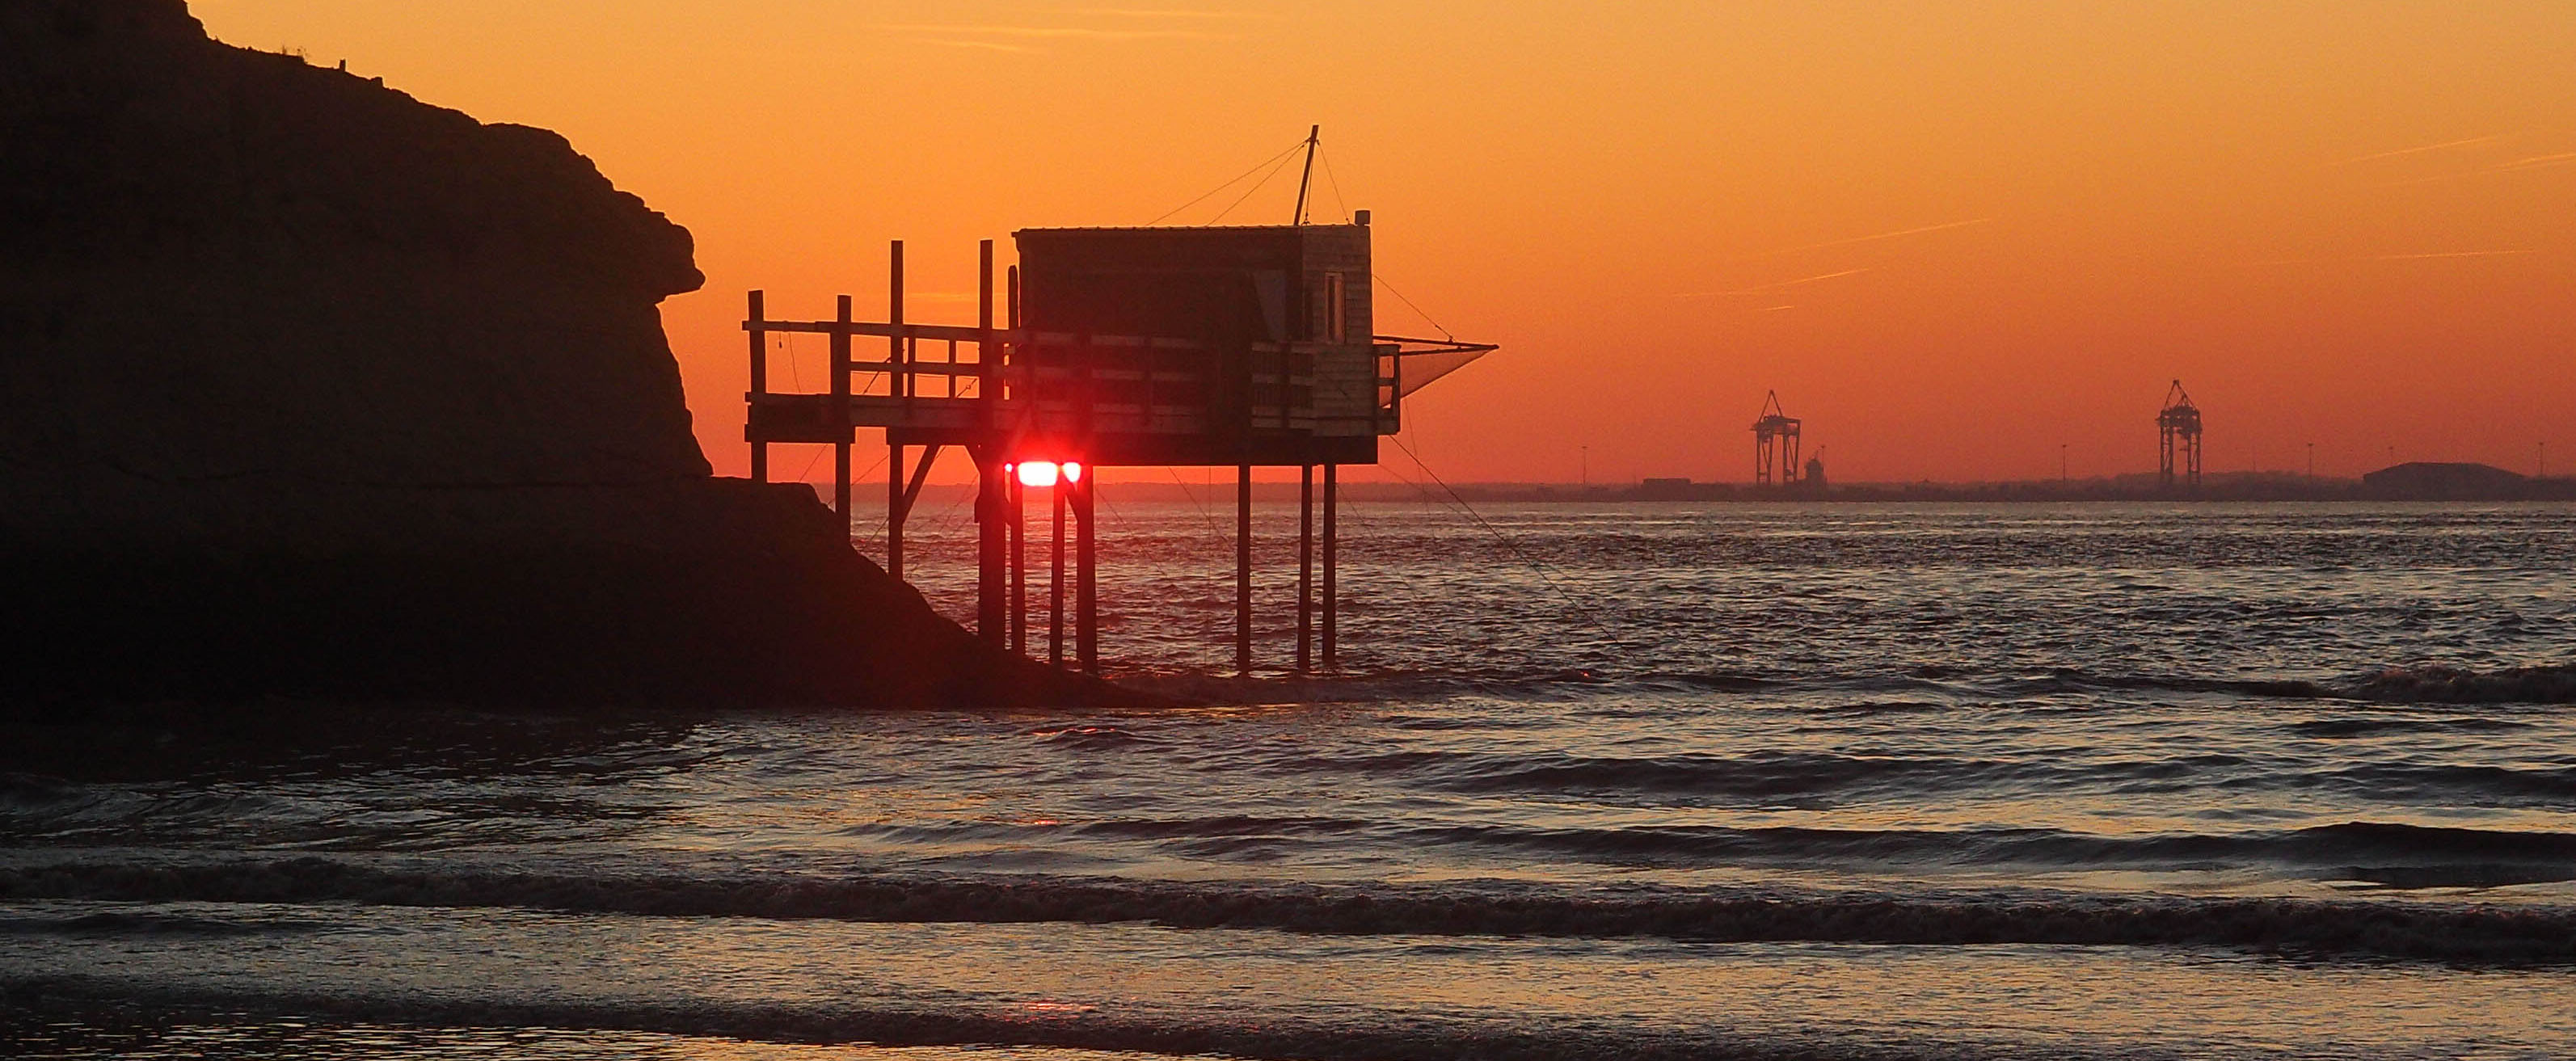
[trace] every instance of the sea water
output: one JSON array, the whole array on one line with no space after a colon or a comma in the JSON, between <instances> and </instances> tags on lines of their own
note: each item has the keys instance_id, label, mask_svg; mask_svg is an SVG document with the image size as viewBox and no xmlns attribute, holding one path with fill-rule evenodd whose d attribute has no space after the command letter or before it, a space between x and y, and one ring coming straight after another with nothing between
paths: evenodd
<instances>
[{"instance_id":1,"label":"sea water","mask_svg":"<svg viewBox=\"0 0 2576 1061\"><path fill-rule=\"evenodd\" d=\"M217 723L156 711L27 730L0 761L0 1048L71 1056L1048 1058L1188 1054L1275 1058L1668 1057L2561 1057L2576 1052L2576 506L1345 504L1338 672L1294 675L1294 509L1261 511L1258 673L1232 676L1231 513L1213 496L1124 501L1101 491L1102 643L1112 674L1182 707L1095 712L750 712L723 705L618 715L280 703ZM934 499L910 529L908 567L937 608L972 616L969 508ZM1032 651L1048 647L1043 522L1032 542Z\"/></svg>"}]
</instances>

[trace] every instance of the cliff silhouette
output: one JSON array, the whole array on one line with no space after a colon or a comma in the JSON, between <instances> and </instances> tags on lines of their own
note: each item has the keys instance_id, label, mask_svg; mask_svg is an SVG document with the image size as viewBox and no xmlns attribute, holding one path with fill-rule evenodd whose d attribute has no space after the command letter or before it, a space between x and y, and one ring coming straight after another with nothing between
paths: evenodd
<instances>
[{"instance_id":1,"label":"cliff silhouette","mask_svg":"<svg viewBox=\"0 0 2576 1061\"><path fill-rule=\"evenodd\" d=\"M179 0L14 0L0 7L0 596L0 692L19 702L122 698L364 697L499 702L684 702L704 704L1010 705L1097 697L1103 688L988 649L848 546L845 526L804 487L713 478L695 439L656 303L702 285L687 231L615 186L559 135L423 104L374 80L212 40Z\"/></svg>"}]
</instances>

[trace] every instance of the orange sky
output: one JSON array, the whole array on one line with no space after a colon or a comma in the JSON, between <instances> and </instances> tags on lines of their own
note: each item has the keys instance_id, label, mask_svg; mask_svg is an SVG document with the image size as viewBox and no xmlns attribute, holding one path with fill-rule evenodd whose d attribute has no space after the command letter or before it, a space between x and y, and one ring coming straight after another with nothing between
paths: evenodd
<instances>
[{"instance_id":1,"label":"orange sky","mask_svg":"<svg viewBox=\"0 0 2576 1061\"><path fill-rule=\"evenodd\" d=\"M2153 409L2178 375L2208 414L2208 470L2302 468L2311 441L2320 473L2355 474L2395 458L2481 460L2528 472L2544 440L2555 471L2576 467L2576 7L2573 3L1663 3L1104 0L1100 4L675 0L196 0L216 36L246 46L295 49L483 119L550 126L696 235L708 286L663 308L705 446L720 472L741 475L742 291L766 287L774 315L827 317L836 291L882 310L886 240L908 240L914 319L970 321L974 240L1033 225L1143 224L1323 126L1332 173L1318 215L1372 208L1379 273L1455 333L1507 348L1409 402L1406 440L1449 480L1574 480L1585 446L1596 483L1655 476L1749 479L1749 421L1774 386L1840 481L2054 477L2063 443L2075 476L2153 470ZM1274 181L1226 220L1286 220L1294 185ZM1380 287L1380 331L1429 330ZM1175 218L1204 224L1231 194Z\"/></svg>"}]
</instances>

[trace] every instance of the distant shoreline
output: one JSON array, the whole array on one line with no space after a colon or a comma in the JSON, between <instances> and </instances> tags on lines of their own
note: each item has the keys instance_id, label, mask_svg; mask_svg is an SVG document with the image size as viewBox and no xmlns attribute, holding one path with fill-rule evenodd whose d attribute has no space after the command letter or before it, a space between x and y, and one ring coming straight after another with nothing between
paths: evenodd
<instances>
[{"instance_id":1,"label":"distant shoreline","mask_svg":"<svg viewBox=\"0 0 2576 1061\"><path fill-rule=\"evenodd\" d=\"M2525 480L2517 489L2436 495L2378 489L2360 479L2233 473L2207 476L2198 492L2160 490L2151 475L2096 479L1960 483L1928 482L1833 484L1822 489L1761 487L1743 483L1607 484L1478 482L1449 484L1458 497L1470 502L1670 504L1880 503L1887 502L2024 503L2097 503L2424 502L2469 504L2526 501L2576 501L2576 476ZM1104 479L1103 496L1115 500L1163 500L1211 505L1232 501L1231 475L1212 483ZM1346 502L1373 503L1448 499L1446 490L1432 482L1344 481L1339 489ZM1264 506L1296 502L1298 487L1294 482L1261 481L1254 484L1254 498ZM971 485L934 484L924 493L953 502L972 493ZM881 492L859 491L863 506Z\"/></svg>"},{"instance_id":2,"label":"distant shoreline","mask_svg":"<svg viewBox=\"0 0 2576 1061\"><path fill-rule=\"evenodd\" d=\"M1456 486L1457 494L1470 500L1749 503L1810 502L2310 502L2393 501L2472 503L2576 500L2576 478L2533 479L2502 488L2438 491L2382 487L2356 479L2260 474L2209 476L2195 489L2161 487L2149 476L2066 481L1867 483L1834 484L1821 487L1716 483L1596 485L1532 484L1481 484ZM1346 486L1346 496L1366 496Z\"/></svg>"}]
</instances>

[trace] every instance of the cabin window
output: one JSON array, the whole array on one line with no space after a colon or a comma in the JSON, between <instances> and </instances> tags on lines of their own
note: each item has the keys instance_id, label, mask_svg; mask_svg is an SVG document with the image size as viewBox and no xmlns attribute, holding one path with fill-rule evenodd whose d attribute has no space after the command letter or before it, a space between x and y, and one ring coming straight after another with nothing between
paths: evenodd
<instances>
[{"instance_id":1,"label":"cabin window","mask_svg":"<svg viewBox=\"0 0 2576 1061\"><path fill-rule=\"evenodd\" d=\"M1327 341L1331 343L1343 343L1347 341L1347 306L1345 292L1344 274L1337 272L1326 272L1325 277L1325 294L1327 318Z\"/></svg>"}]
</instances>

